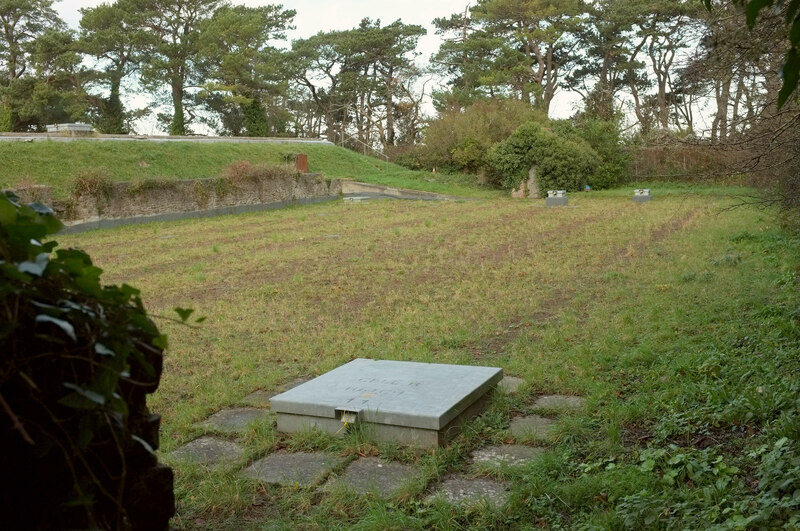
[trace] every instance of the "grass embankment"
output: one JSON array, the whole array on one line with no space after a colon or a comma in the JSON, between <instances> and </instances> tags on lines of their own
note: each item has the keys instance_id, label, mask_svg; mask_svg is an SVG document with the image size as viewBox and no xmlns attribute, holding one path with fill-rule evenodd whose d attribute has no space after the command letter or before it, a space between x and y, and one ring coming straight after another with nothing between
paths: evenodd
<instances>
[{"instance_id":1,"label":"grass embankment","mask_svg":"<svg viewBox=\"0 0 800 531\"><path fill-rule=\"evenodd\" d=\"M225 167L235 161L244 160L255 163L284 164L288 154L304 153L309 156L310 171L324 174L331 178L349 178L360 181L396 187L471 197L487 197L498 195L496 191L476 187L474 176L436 174L414 171L370 157L333 145L307 144L260 144L123 141L83 141L61 142L42 141L38 142L0 142L0 189L12 188L21 184L43 184L52 186L57 197L63 198L69 196L74 178L83 172L99 170L115 181L136 181L150 179L189 179L219 177Z\"/></svg>"},{"instance_id":2,"label":"grass embankment","mask_svg":"<svg viewBox=\"0 0 800 531\"><path fill-rule=\"evenodd\" d=\"M448 448L419 454L352 435L340 440L313 434L279 435L269 422L253 424L242 440L248 453L232 466L208 469L176 463L179 528L242 529L284 528L427 529L577 528L585 529L736 528L798 525L800 357L796 274L800 260L800 242L781 231L768 211L745 208L721 212L732 200L707 196L665 195L641 206L631 203L628 191L577 196L574 208L545 209L526 201L337 203L210 220L147 225L59 238L63 244L84 246L106 271L105 280L140 286L150 310L167 315L174 306L190 306L209 319L196 330L159 321L171 337L162 384L151 405L163 415L162 455L208 430L197 423L221 408L243 404L243 397L256 389L274 389L298 376L316 376L349 360L352 356L500 366L526 382L518 395L497 397L488 413L470 424ZM264 485L240 477L242 467L278 448L332 450L349 457L368 453L416 464L421 476L394 499ZM487 444L512 441L508 418L529 411L537 394L574 393L587 397L586 410L560 417L551 438L536 442L548 449L529 466L491 470L469 464L469 452ZM508 479L512 495L505 508L459 507L421 501L445 474L455 472Z\"/></svg>"}]
</instances>

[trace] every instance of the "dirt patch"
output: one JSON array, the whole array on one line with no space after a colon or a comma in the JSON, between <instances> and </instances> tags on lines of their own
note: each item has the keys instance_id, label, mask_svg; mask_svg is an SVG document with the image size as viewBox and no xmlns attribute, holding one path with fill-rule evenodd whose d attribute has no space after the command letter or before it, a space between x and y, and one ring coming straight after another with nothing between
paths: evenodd
<instances>
[{"instance_id":1,"label":"dirt patch","mask_svg":"<svg viewBox=\"0 0 800 531\"><path fill-rule=\"evenodd\" d=\"M551 291L552 295L544 300L538 309L533 313L510 320L512 324L506 325L502 331L473 343L467 345L463 347L477 360L496 355L500 353L521 334L528 328L540 323L551 320L562 312L568 305L574 293L572 289L558 289Z\"/></svg>"}]
</instances>

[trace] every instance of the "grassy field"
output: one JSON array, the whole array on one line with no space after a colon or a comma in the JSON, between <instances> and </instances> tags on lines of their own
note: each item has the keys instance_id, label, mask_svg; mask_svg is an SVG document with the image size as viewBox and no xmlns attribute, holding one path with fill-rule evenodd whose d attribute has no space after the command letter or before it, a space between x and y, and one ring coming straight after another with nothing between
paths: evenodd
<instances>
[{"instance_id":1,"label":"grassy field","mask_svg":"<svg viewBox=\"0 0 800 531\"><path fill-rule=\"evenodd\" d=\"M333 145L301 144L248 144L222 143L85 141L61 142L44 141L40 142L0 142L0 189L11 188L24 184L44 184L52 186L57 197L66 197L70 192L74 178L82 172L99 170L115 181L135 181L147 179L188 179L218 177L226 166L241 159L255 163L284 164L286 155L305 153L309 156L310 171L322 173L331 178L349 178L360 181L397 187L475 197L490 197L498 194L494 190L476 188L474 176L436 174L414 171L370 157Z\"/></svg>"},{"instance_id":2,"label":"grassy field","mask_svg":"<svg viewBox=\"0 0 800 531\"><path fill-rule=\"evenodd\" d=\"M771 212L745 207L727 211L737 190L675 188L644 205L632 204L627 190L574 196L574 208L546 209L535 203L502 199L439 203L374 201L363 204L334 203L209 220L145 225L58 238L61 244L84 247L105 271L105 282L137 285L153 314L168 315L175 306L191 307L208 319L196 329L158 319L171 338L162 383L150 406L163 415L161 456L209 430L198 423L220 408L240 405L251 391L274 389L298 377L318 375L357 357L500 366L526 382L518 395L497 395L489 411L446 448L420 454L353 434L337 439L312 433L290 436L277 433L270 422L254 423L242 439L248 450L241 460L228 467L207 469L175 463L178 512L173 524L182 529L621 529L798 527L800 476L800 358L796 274L800 260L800 242L779 229ZM343 456L372 455L417 464L421 478L392 499L257 484L240 476L241 468L271 451L329 449ZM511 439L508 418L530 411L534 397L551 392L586 396L586 410L561 417L544 453L527 467L490 470L470 465L467 455L475 448ZM510 480L512 497L503 509L424 503L424 496L445 474L453 471Z\"/></svg>"}]
</instances>

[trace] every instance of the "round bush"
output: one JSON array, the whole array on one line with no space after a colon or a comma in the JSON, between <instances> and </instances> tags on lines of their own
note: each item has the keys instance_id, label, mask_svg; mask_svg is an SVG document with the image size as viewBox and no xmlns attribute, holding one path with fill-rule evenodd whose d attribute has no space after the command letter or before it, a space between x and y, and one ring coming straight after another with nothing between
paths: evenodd
<instances>
[{"instance_id":1,"label":"round bush","mask_svg":"<svg viewBox=\"0 0 800 531\"><path fill-rule=\"evenodd\" d=\"M565 139L535 122L529 122L519 127L508 139L496 145L489 153L489 160L494 172L502 182L504 187L510 189L517 188L523 180L527 179L531 167L535 167L540 194L544 195L546 191L558 189L572 191L582 190L595 176L601 162L597 154L584 142Z\"/></svg>"}]
</instances>

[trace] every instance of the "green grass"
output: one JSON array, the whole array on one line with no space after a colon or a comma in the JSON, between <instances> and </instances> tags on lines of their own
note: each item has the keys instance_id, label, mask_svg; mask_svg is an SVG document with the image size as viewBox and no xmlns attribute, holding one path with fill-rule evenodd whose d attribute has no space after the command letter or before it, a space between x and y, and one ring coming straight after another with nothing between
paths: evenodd
<instances>
[{"instance_id":1,"label":"green grass","mask_svg":"<svg viewBox=\"0 0 800 531\"><path fill-rule=\"evenodd\" d=\"M718 188L687 191L672 187L647 204L632 204L628 190L575 195L576 208L544 209L536 202L503 199L439 203L374 201L363 204L334 203L238 216L137 226L58 238L62 244L85 247L105 271L105 281L140 286L147 305L155 315L168 315L174 306L191 307L209 319L196 329L157 320L170 336L161 387L149 402L162 416L161 457L207 430L197 423L221 408L243 404L244 396L257 389L274 389L299 376L316 376L342 364L353 356L498 366L526 381L519 395L497 395L488 411L445 448L418 454L406 448L373 442L363 432L336 438L314 432L289 436L277 433L270 421L253 425L242 439L248 453L238 462L216 470L171 463L175 468L179 528L236 529L534 529L797 528L800 509L800 445L800 334L796 275L800 264L800 241L777 226L771 212L746 207L725 211L744 190ZM415 464L420 476L393 499L263 485L241 478L242 467L276 449L334 451L349 459L368 454ZM469 452L484 445L513 441L507 430L510 416L531 411L537 394L575 393L587 397L587 410L561 416L544 454L526 467L491 470L470 464ZM430 490L449 472L508 480L512 496L505 508L459 507L422 501Z\"/></svg>"},{"instance_id":2,"label":"green grass","mask_svg":"<svg viewBox=\"0 0 800 531\"><path fill-rule=\"evenodd\" d=\"M73 178L85 170L103 170L115 181L134 181L148 179L188 179L218 177L227 165L239 159L256 163L283 164L285 155L305 152L309 157L310 172L322 173L331 178L347 178L370 183L472 197L493 197L499 192L476 186L474 176L436 174L414 171L370 157L334 145L294 144L261 144L111 141L81 141L63 142L43 141L39 142L0 142L0 159L3 163L0 173L0 189L12 188L21 184L44 184L52 186L57 197L65 197L70 193Z\"/></svg>"}]
</instances>

